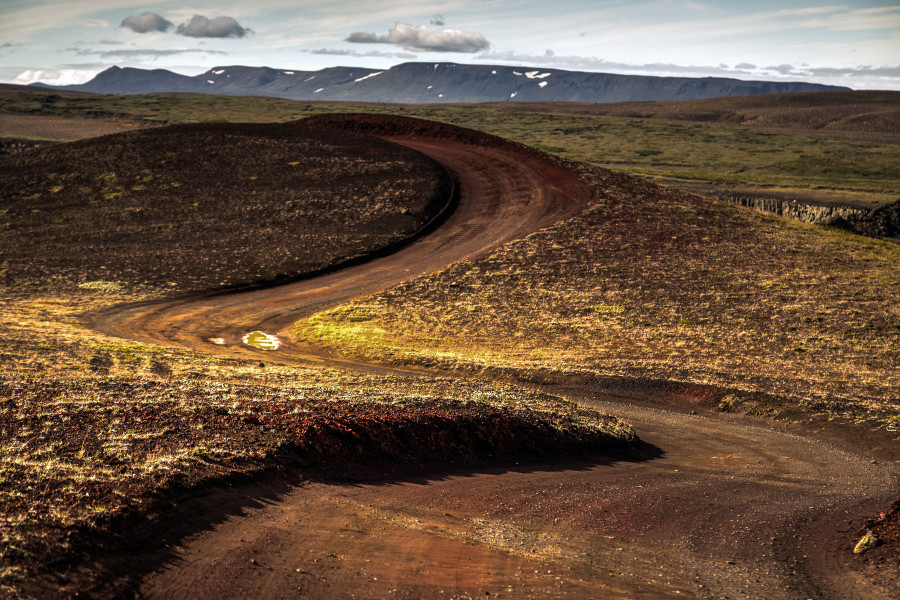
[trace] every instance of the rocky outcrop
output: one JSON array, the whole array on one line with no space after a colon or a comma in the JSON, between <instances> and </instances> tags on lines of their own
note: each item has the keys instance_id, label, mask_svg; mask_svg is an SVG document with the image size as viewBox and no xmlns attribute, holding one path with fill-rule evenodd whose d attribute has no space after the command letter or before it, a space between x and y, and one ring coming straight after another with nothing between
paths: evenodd
<instances>
[{"instance_id":1,"label":"rocky outcrop","mask_svg":"<svg viewBox=\"0 0 900 600\"><path fill-rule=\"evenodd\" d=\"M727 193L718 195L719 199L741 206L772 213L798 221L835 227L865 236L900 241L900 200L870 210L847 206L824 206L777 198L751 197Z\"/></svg>"},{"instance_id":2,"label":"rocky outcrop","mask_svg":"<svg viewBox=\"0 0 900 600\"><path fill-rule=\"evenodd\" d=\"M37 141L24 139L6 138L0 138L0 155L10 154L27 150L51 144L54 142Z\"/></svg>"},{"instance_id":3,"label":"rocky outcrop","mask_svg":"<svg viewBox=\"0 0 900 600\"><path fill-rule=\"evenodd\" d=\"M809 223L822 224L827 224L836 219L844 219L850 221L865 214L867 210L845 206L824 206L805 203L794 200L786 200L777 198L751 197L729 194L723 194L719 198L737 205L774 213L791 219Z\"/></svg>"},{"instance_id":4,"label":"rocky outcrop","mask_svg":"<svg viewBox=\"0 0 900 600\"><path fill-rule=\"evenodd\" d=\"M873 209L860 216L849 219L855 232L872 237L886 238L900 241L900 199L893 203Z\"/></svg>"}]
</instances>

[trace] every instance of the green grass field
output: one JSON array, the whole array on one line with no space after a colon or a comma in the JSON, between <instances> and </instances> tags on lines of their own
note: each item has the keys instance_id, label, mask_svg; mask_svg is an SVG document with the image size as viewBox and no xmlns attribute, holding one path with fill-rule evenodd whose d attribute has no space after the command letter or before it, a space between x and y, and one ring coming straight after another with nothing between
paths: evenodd
<instances>
[{"instance_id":1,"label":"green grass field","mask_svg":"<svg viewBox=\"0 0 900 600\"><path fill-rule=\"evenodd\" d=\"M185 94L124 95L71 98L36 93L0 97L0 111L77 116L128 116L161 123L216 122L285 122L316 114L335 112L365 112L403 115L431 119L480 130L526 144L565 158L602 166L643 177L725 185L750 185L791 190L827 192L831 202L844 196L848 204L875 205L895 201L900 184L900 145L875 143L757 131L746 127L691 123L674 123L636 119L554 114L478 107L296 102L282 99Z\"/></svg>"}]
</instances>

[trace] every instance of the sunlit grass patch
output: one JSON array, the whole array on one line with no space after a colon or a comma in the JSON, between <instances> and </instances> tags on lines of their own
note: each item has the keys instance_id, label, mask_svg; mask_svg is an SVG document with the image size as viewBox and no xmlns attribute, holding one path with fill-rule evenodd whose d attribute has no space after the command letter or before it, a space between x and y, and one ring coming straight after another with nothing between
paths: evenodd
<instances>
[{"instance_id":1,"label":"sunlit grass patch","mask_svg":"<svg viewBox=\"0 0 900 600\"><path fill-rule=\"evenodd\" d=\"M594 313L604 315L619 315L625 312L625 307L620 305L595 305L587 307L587 310Z\"/></svg>"},{"instance_id":2,"label":"sunlit grass patch","mask_svg":"<svg viewBox=\"0 0 900 600\"><path fill-rule=\"evenodd\" d=\"M123 286L117 282L103 281L92 281L88 282L79 283L77 288L92 291L111 292L118 292L122 290Z\"/></svg>"}]
</instances>

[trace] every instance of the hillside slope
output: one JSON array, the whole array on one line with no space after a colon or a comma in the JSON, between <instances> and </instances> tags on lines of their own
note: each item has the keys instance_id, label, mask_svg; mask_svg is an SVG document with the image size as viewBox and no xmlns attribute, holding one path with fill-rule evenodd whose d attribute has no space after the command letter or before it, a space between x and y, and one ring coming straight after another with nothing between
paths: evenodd
<instances>
[{"instance_id":1,"label":"hillside slope","mask_svg":"<svg viewBox=\"0 0 900 600\"><path fill-rule=\"evenodd\" d=\"M111 281L128 288L140 287L179 293L283 279L326 267L390 245L416 232L445 206L451 185L447 174L430 159L404 148L378 139L317 131L285 124L202 124L154 128L74 142L3 157L0 166L0 287L58 286L74 291L83 282Z\"/></svg>"}]
</instances>

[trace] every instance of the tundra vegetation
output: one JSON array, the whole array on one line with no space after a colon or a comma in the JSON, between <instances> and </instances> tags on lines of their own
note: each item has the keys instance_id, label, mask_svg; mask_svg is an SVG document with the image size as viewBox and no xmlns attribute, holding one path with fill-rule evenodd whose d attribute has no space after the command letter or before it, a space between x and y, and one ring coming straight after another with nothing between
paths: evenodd
<instances>
[{"instance_id":1,"label":"tundra vegetation","mask_svg":"<svg viewBox=\"0 0 900 600\"><path fill-rule=\"evenodd\" d=\"M469 460L481 456L611 447L635 442L629 425L511 382L586 381L612 389L632 381L674 381L721 410L750 412L810 423L834 423L882 437L897 429L900 380L900 246L742 209L631 177L801 190L866 206L892 202L900 179L900 145L792 131L492 107L434 107L300 103L269 99L167 94L107 97L18 91L0 94L1 114L115 119L142 130L116 140L128 162L96 143L81 142L5 157L0 222L0 296L3 304L0 346L0 540L0 590L12 597L66 595L72 582L64 570L97 534L110 535L127 520L152 513L165 496L205 481L301 464L314 467L335 458L404 462L419 452L427 460ZM491 254L315 315L295 325L298 336L336 351L386 364L430 366L449 374L426 379L351 373L321 367L295 368L121 341L86 329L79 315L121 303L275 279L343 260L347 243L360 253L416 226L401 213L425 218L431 198L405 192L426 186L438 194L440 175L391 150L342 163L351 146L327 149L256 129L232 130L226 150L211 138L157 152L141 143L155 139L151 126L218 121L274 123L321 113L364 111L425 117L497 134L556 154L596 192L585 213L499 248ZM399 225L375 239L347 231L315 201L338 188L303 193L302 184L345 169L371 176L372 184L356 190L348 213ZM257 195L260 210L246 214L241 229L188 249L171 230L207 231L222 216L214 198L228 191ZM310 257L278 255L262 267L242 259L278 242L273 229L288 234L311 218L324 218L316 231L333 251ZM229 162L228 178L200 158L206 153ZM149 258L138 251L155 235L164 240ZM124 237L89 226L102 221L124 228ZM297 171L287 192L272 176ZM488 374L486 379L452 377L457 372ZM475 435L471 422L493 424ZM287 211L285 193L299 198ZM450 437L434 436L436 422ZM187 177L199 165L203 177Z\"/></svg>"},{"instance_id":2,"label":"tundra vegetation","mask_svg":"<svg viewBox=\"0 0 900 600\"><path fill-rule=\"evenodd\" d=\"M562 104L403 105L299 102L277 99L188 94L163 94L103 96L72 93L22 92L20 88L0 93L0 114L108 117L136 125L205 122L283 122L323 113L364 112L419 117L476 129L539 148L566 158L668 182L711 184L717 189L745 189L821 203L872 207L896 201L900 168L900 126L896 108L900 92L871 92L796 94L772 100L738 97L684 103Z\"/></svg>"}]
</instances>

